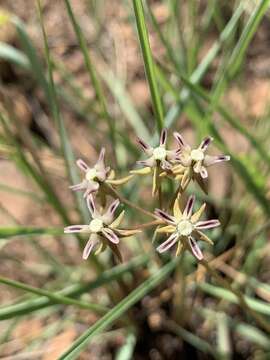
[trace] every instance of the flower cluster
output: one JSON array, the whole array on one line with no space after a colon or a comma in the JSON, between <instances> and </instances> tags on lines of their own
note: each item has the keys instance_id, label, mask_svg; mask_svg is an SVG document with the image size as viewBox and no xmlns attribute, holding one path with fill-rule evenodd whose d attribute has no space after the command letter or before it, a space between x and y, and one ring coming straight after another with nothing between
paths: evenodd
<instances>
[{"instance_id":1,"label":"flower cluster","mask_svg":"<svg viewBox=\"0 0 270 360\"><path fill-rule=\"evenodd\" d=\"M163 129L161 133L158 147L153 147L138 138L138 143L140 147L147 156L146 160L136 161L142 168L130 171L130 175L120 179L115 179L115 172L105 165L105 151L103 147L95 165L91 168L81 159L77 160L77 165L84 173L84 177L81 183L69 187L75 191L83 191L91 217L89 225L74 225L64 228L64 233L89 233L89 239L83 251L83 259L87 259L93 250L98 254L108 246L121 262L122 257L118 247L120 238L137 234L143 227L157 225L156 232L160 234L169 234L167 239L156 248L159 253L163 253L176 245L176 256L187 248L199 261L204 258L197 241L201 240L213 245L212 241L200 230L214 228L220 225L219 219L200 220L206 205L204 203L194 214L195 195L190 196L183 211L180 207L180 201L191 180L197 182L202 189L206 192L206 180L208 176L207 167L220 162L231 160L229 156L225 155L211 156L206 154L208 147L213 140L211 137L206 137L196 149L188 145L180 133L174 132L174 137L176 141L176 148L169 150L167 146L167 130ZM161 185L164 178L172 178L178 182L177 191L172 200L168 202L168 212L163 209L156 209L153 214L144 209L141 211L156 218L156 221L146 224L139 225L136 229L124 229L118 228L124 216L124 210L115 218L115 213L121 201L117 197L117 193L113 186L122 185L128 182L135 174L142 175L152 174L152 195L161 194ZM108 195L116 198L105 210L103 208L107 201ZM121 197L122 201L139 211L140 207ZM101 204L99 209L94 198L95 197L101 196ZM170 215L170 204L172 204L172 215Z\"/></svg>"}]
</instances>

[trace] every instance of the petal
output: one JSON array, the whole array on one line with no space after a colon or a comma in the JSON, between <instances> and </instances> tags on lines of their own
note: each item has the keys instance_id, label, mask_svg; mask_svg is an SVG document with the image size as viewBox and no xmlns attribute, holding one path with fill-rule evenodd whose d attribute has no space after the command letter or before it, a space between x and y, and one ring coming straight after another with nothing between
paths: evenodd
<instances>
[{"instance_id":1,"label":"petal","mask_svg":"<svg viewBox=\"0 0 270 360\"><path fill-rule=\"evenodd\" d=\"M85 189L87 185L86 185L84 181L82 182L81 183L70 186L68 187L72 190L75 191L79 191Z\"/></svg>"},{"instance_id":2,"label":"petal","mask_svg":"<svg viewBox=\"0 0 270 360\"><path fill-rule=\"evenodd\" d=\"M174 132L173 134L177 142L180 146L180 147L184 147L188 146L181 134L177 132Z\"/></svg>"},{"instance_id":3,"label":"petal","mask_svg":"<svg viewBox=\"0 0 270 360\"><path fill-rule=\"evenodd\" d=\"M105 150L105 148L103 147L100 152L99 154L99 158L98 159L97 164L100 163L98 164L104 165Z\"/></svg>"},{"instance_id":4,"label":"petal","mask_svg":"<svg viewBox=\"0 0 270 360\"><path fill-rule=\"evenodd\" d=\"M89 232L89 226L87 225L72 225L64 228L64 233L76 233L85 232Z\"/></svg>"},{"instance_id":5,"label":"petal","mask_svg":"<svg viewBox=\"0 0 270 360\"><path fill-rule=\"evenodd\" d=\"M182 213L179 205L179 195L178 195L175 200L173 210L174 217L177 219L180 219L182 217Z\"/></svg>"},{"instance_id":6,"label":"petal","mask_svg":"<svg viewBox=\"0 0 270 360\"><path fill-rule=\"evenodd\" d=\"M110 241L115 244L118 244L119 243L119 239L117 235L112 230L108 228L103 228L101 231L104 236Z\"/></svg>"},{"instance_id":7,"label":"petal","mask_svg":"<svg viewBox=\"0 0 270 360\"><path fill-rule=\"evenodd\" d=\"M170 233L175 232L175 226L171 225L167 225L156 229L156 231L155 229L156 233Z\"/></svg>"},{"instance_id":8,"label":"petal","mask_svg":"<svg viewBox=\"0 0 270 360\"><path fill-rule=\"evenodd\" d=\"M110 225L110 227L114 229L118 227L122 221L125 214L125 210L123 210L119 215Z\"/></svg>"},{"instance_id":9,"label":"petal","mask_svg":"<svg viewBox=\"0 0 270 360\"><path fill-rule=\"evenodd\" d=\"M87 243L84 248L82 257L83 257L84 260L87 260L90 254L97 242L96 241L91 235Z\"/></svg>"},{"instance_id":10,"label":"petal","mask_svg":"<svg viewBox=\"0 0 270 360\"><path fill-rule=\"evenodd\" d=\"M204 211L206 206L206 203L204 203L191 217L191 221L192 223L196 223L199 219Z\"/></svg>"},{"instance_id":11,"label":"petal","mask_svg":"<svg viewBox=\"0 0 270 360\"><path fill-rule=\"evenodd\" d=\"M160 146L165 146L167 139L167 129L165 128L163 129L162 130L160 136Z\"/></svg>"},{"instance_id":12,"label":"petal","mask_svg":"<svg viewBox=\"0 0 270 360\"><path fill-rule=\"evenodd\" d=\"M93 217L96 212L96 209L93 197L90 193L89 197L88 195L86 200L88 209L92 217Z\"/></svg>"},{"instance_id":13,"label":"petal","mask_svg":"<svg viewBox=\"0 0 270 360\"><path fill-rule=\"evenodd\" d=\"M141 161L139 161L135 162L139 165L145 166L148 167L153 167L155 165L155 161L153 157L150 157L149 159Z\"/></svg>"},{"instance_id":14,"label":"petal","mask_svg":"<svg viewBox=\"0 0 270 360\"><path fill-rule=\"evenodd\" d=\"M162 253L166 251L174 245L177 241L179 236L178 233L173 233L167 240L160 245L159 246L156 250L160 253Z\"/></svg>"},{"instance_id":15,"label":"petal","mask_svg":"<svg viewBox=\"0 0 270 360\"><path fill-rule=\"evenodd\" d=\"M78 159L76 162L77 166L82 170L85 172L87 172L89 169L88 165L81 159Z\"/></svg>"},{"instance_id":16,"label":"petal","mask_svg":"<svg viewBox=\"0 0 270 360\"><path fill-rule=\"evenodd\" d=\"M213 220L200 221L195 224L195 228L198 229L207 229L214 228L220 226L220 221L216 219L211 219Z\"/></svg>"},{"instance_id":17,"label":"petal","mask_svg":"<svg viewBox=\"0 0 270 360\"><path fill-rule=\"evenodd\" d=\"M87 188L84 194L84 198L86 198L92 193L96 192L99 188L99 183L94 181L88 181L87 186Z\"/></svg>"},{"instance_id":18,"label":"petal","mask_svg":"<svg viewBox=\"0 0 270 360\"><path fill-rule=\"evenodd\" d=\"M213 138L209 136L205 138L204 138L199 147L200 150L204 151L206 150L213 139Z\"/></svg>"},{"instance_id":19,"label":"petal","mask_svg":"<svg viewBox=\"0 0 270 360\"><path fill-rule=\"evenodd\" d=\"M147 175L151 173L151 167L147 167L143 168L135 170L131 170L130 173L133 174L143 175Z\"/></svg>"},{"instance_id":20,"label":"petal","mask_svg":"<svg viewBox=\"0 0 270 360\"><path fill-rule=\"evenodd\" d=\"M191 195L188 199L186 206L183 213L183 216L187 218L190 218L191 216L195 201L195 196L193 195Z\"/></svg>"},{"instance_id":21,"label":"petal","mask_svg":"<svg viewBox=\"0 0 270 360\"><path fill-rule=\"evenodd\" d=\"M111 180L106 180L106 184L107 183L114 185L122 185L128 182L133 176L134 175L131 175L127 176L123 178Z\"/></svg>"},{"instance_id":22,"label":"petal","mask_svg":"<svg viewBox=\"0 0 270 360\"><path fill-rule=\"evenodd\" d=\"M203 163L204 163L205 167L206 165L207 167L217 163L225 161L229 161L230 160L230 156L226 155L211 156L207 155L206 155Z\"/></svg>"},{"instance_id":23,"label":"petal","mask_svg":"<svg viewBox=\"0 0 270 360\"><path fill-rule=\"evenodd\" d=\"M175 225L175 221L174 217L171 216L162 210L158 209L155 209L155 215L159 218L163 220L168 223Z\"/></svg>"},{"instance_id":24,"label":"petal","mask_svg":"<svg viewBox=\"0 0 270 360\"><path fill-rule=\"evenodd\" d=\"M107 214L113 216L115 211L119 205L120 203L119 199L116 199L116 200L112 202L107 211Z\"/></svg>"},{"instance_id":25,"label":"petal","mask_svg":"<svg viewBox=\"0 0 270 360\"><path fill-rule=\"evenodd\" d=\"M205 167L203 166L201 166L200 170L200 174L203 179L206 179L208 177L208 173Z\"/></svg>"},{"instance_id":26,"label":"petal","mask_svg":"<svg viewBox=\"0 0 270 360\"><path fill-rule=\"evenodd\" d=\"M189 237L189 243L191 250L193 254L198 260L202 260L203 259L203 255L196 241L191 237Z\"/></svg>"},{"instance_id":27,"label":"petal","mask_svg":"<svg viewBox=\"0 0 270 360\"><path fill-rule=\"evenodd\" d=\"M137 141L142 150L146 152L149 150L151 150L151 146L148 145L145 141L140 138L137 138Z\"/></svg>"}]
</instances>

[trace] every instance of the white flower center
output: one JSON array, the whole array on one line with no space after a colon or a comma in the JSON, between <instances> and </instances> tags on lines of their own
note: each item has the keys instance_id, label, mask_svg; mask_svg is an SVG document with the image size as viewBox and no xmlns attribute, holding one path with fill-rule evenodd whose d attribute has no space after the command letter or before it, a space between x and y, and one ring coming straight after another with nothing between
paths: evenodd
<instances>
[{"instance_id":1,"label":"white flower center","mask_svg":"<svg viewBox=\"0 0 270 360\"><path fill-rule=\"evenodd\" d=\"M192 160L196 161L200 161L204 159L204 154L202 150L198 149L193 149L191 152L190 156Z\"/></svg>"},{"instance_id":2,"label":"white flower center","mask_svg":"<svg viewBox=\"0 0 270 360\"><path fill-rule=\"evenodd\" d=\"M90 231L94 233L100 232L103 227L103 223L102 220L98 219L94 219L90 222L89 227Z\"/></svg>"},{"instance_id":3,"label":"white flower center","mask_svg":"<svg viewBox=\"0 0 270 360\"><path fill-rule=\"evenodd\" d=\"M177 230L179 234L180 235L184 236L188 236L192 233L193 229L193 225L187 220L183 220L179 222L177 226Z\"/></svg>"},{"instance_id":4,"label":"white flower center","mask_svg":"<svg viewBox=\"0 0 270 360\"><path fill-rule=\"evenodd\" d=\"M167 152L166 154L166 149L163 147L158 147L153 150L153 155L155 160L161 160L159 161L165 160L166 156Z\"/></svg>"},{"instance_id":5,"label":"white flower center","mask_svg":"<svg viewBox=\"0 0 270 360\"><path fill-rule=\"evenodd\" d=\"M85 176L85 178L89 181L90 181L94 180L97 176L97 170L94 168L90 168L87 172Z\"/></svg>"}]
</instances>

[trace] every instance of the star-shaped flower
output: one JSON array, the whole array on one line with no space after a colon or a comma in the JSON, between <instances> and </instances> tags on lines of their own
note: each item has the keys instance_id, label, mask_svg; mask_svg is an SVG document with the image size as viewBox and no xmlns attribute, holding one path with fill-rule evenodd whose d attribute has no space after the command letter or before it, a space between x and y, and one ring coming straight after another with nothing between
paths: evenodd
<instances>
[{"instance_id":1,"label":"star-shaped flower","mask_svg":"<svg viewBox=\"0 0 270 360\"><path fill-rule=\"evenodd\" d=\"M114 171L109 168L111 167L106 167L104 162L105 152L105 148L102 148L100 152L98 160L93 167L89 167L82 159L78 159L76 163L78 166L85 174L84 178L82 182L78 184L70 186L73 191L77 191L84 190L84 196L85 198L92 193L96 193L99 189L102 184L104 183L112 185L120 185L125 183L132 178L132 174L126 177L121 179L114 179L115 175Z\"/></svg>"},{"instance_id":2,"label":"star-shaped flower","mask_svg":"<svg viewBox=\"0 0 270 360\"><path fill-rule=\"evenodd\" d=\"M133 235L141 231L135 230L119 229L118 227L123 219L124 215L124 211L122 211L118 217L114 221L114 214L116 210L120 203L118 199L112 202L106 211L102 215L96 208L95 203L92 195L87 196L87 205L92 218L89 225L75 225L69 226L64 228L64 233L89 233L90 235L89 239L84 249L83 254L83 259L87 259L94 248L99 244L100 245L95 254L97 254L105 249L107 245L108 245L121 262L122 259L121 254L116 246L119 242L119 237L125 237Z\"/></svg>"},{"instance_id":3,"label":"star-shaped flower","mask_svg":"<svg viewBox=\"0 0 270 360\"><path fill-rule=\"evenodd\" d=\"M140 138L137 139L138 143L141 148L146 154L148 157L148 159L140 161L136 161L138 165L142 165L144 167L141 169L131 171L132 174L137 174L144 175L149 174L153 171L153 183L152 194L156 193L158 186L158 182L159 172L163 170L168 170L172 168L172 162L176 159L178 154L180 153L180 149L174 150L166 150L167 134L167 129L162 129L160 137L159 146L153 147L149 145Z\"/></svg>"},{"instance_id":4,"label":"star-shaped flower","mask_svg":"<svg viewBox=\"0 0 270 360\"><path fill-rule=\"evenodd\" d=\"M157 230L158 233L171 233L168 239L157 248L158 253L163 253L169 249L178 242L176 254L177 255L187 247L199 261L203 259L203 255L197 243L197 240L202 240L212 244L214 243L204 234L199 230L214 228L220 225L219 220L213 219L214 220L198 221L206 207L204 203L199 210L192 215L192 212L195 201L195 196L191 195L188 200L185 208L182 214L179 205L179 198L177 198L174 204L173 217L162 210L158 209L155 210L155 215L169 225L158 229Z\"/></svg>"},{"instance_id":5,"label":"star-shaped flower","mask_svg":"<svg viewBox=\"0 0 270 360\"><path fill-rule=\"evenodd\" d=\"M172 171L177 178L181 180L181 187L185 188L191 179L194 178L203 187L201 179L206 179L208 176L207 167L217 163L230 160L230 156L224 155L212 156L205 154L208 147L213 139L213 138L209 136L204 139L201 143L198 148L192 149L185 141L182 136L178 132L174 132L174 136L177 141L179 145L180 152L178 155L178 160L180 164L173 167Z\"/></svg>"}]
</instances>

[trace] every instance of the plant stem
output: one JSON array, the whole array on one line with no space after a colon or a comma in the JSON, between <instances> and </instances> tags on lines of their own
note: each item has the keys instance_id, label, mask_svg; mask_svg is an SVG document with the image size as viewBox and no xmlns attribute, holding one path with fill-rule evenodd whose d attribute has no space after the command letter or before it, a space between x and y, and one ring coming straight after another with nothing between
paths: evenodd
<instances>
[{"instance_id":1,"label":"plant stem","mask_svg":"<svg viewBox=\"0 0 270 360\"><path fill-rule=\"evenodd\" d=\"M263 329L270 333L270 324L267 322L258 314L252 309L250 307L247 303L242 293L238 290L233 288L229 282L225 279L220 276L205 260L201 260L200 262L206 269L217 281L221 286L227 289L236 295L239 301L239 303L249 314L253 316Z\"/></svg>"},{"instance_id":2,"label":"plant stem","mask_svg":"<svg viewBox=\"0 0 270 360\"><path fill-rule=\"evenodd\" d=\"M109 194L116 198L120 200L120 202L124 203L130 207L133 208L138 211L143 213L148 216L153 218L156 219L156 216L152 213L131 202L120 194L119 192L112 187L111 186L107 186L108 191L109 189Z\"/></svg>"},{"instance_id":3,"label":"plant stem","mask_svg":"<svg viewBox=\"0 0 270 360\"><path fill-rule=\"evenodd\" d=\"M132 227L129 226L129 229L133 229L132 230L148 228L149 227L158 225L162 224L162 221L160 220L155 220L153 221L141 224L136 225Z\"/></svg>"}]
</instances>

